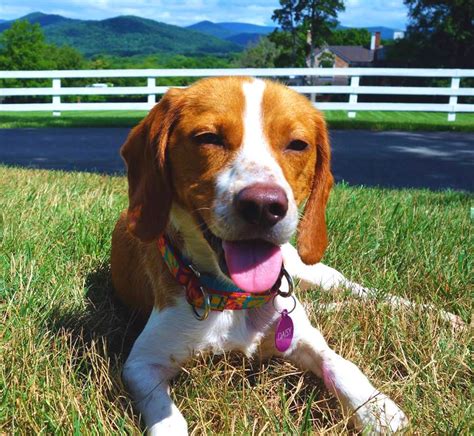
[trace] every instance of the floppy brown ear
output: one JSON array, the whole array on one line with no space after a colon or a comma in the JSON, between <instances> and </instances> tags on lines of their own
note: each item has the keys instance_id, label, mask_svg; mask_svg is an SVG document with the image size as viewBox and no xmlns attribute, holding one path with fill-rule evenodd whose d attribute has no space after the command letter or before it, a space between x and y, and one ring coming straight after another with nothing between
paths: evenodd
<instances>
[{"instance_id":1,"label":"floppy brown ear","mask_svg":"<svg viewBox=\"0 0 474 436\"><path fill-rule=\"evenodd\" d=\"M173 89L168 92L141 123L132 130L121 149L121 155L126 163L129 188L129 205L127 213L127 227L130 232L144 242L149 242L157 238L164 230L168 221L172 198L172 194L166 159L166 149L173 124L178 115L178 98L180 90Z\"/></svg>"},{"instance_id":2,"label":"floppy brown ear","mask_svg":"<svg viewBox=\"0 0 474 436\"><path fill-rule=\"evenodd\" d=\"M305 264L314 264L319 262L323 256L328 243L325 215L326 204L333 184L333 178L330 169L330 148L328 134L325 121L318 115L317 124L318 133L317 144L317 152L315 173L313 178L311 192L306 204L303 216L298 227L298 238L297 242L299 255Z\"/></svg>"}]
</instances>

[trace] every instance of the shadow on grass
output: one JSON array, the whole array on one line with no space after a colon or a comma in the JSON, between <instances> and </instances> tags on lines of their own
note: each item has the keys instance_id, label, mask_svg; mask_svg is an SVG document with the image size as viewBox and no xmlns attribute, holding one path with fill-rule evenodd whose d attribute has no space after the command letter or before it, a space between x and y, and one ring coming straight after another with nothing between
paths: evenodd
<instances>
[{"instance_id":1,"label":"shadow on grass","mask_svg":"<svg viewBox=\"0 0 474 436\"><path fill-rule=\"evenodd\" d=\"M98 353L107 363L107 373L112 382L106 396L117 405L117 399L124 413L132 413L138 419L139 413L127 395L121 380L121 370L134 342L145 325L145 320L122 305L114 296L109 265L103 264L87 275L85 286L85 309L66 312L58 309L49 315L48 329L71 338L71 345L75 352L76 371L83 376L85 380L90 380L95 368L91 361L94 357L91 353ZM299 383L301 375L297 373L283 377L279 382L281 386L281 415L274 417L274 427L285 433L292 428L293 412L306 408L304 421L299 430L305 432L311 432L313 421L328 427L335 424L334 415L340 418L339 405L336 399L332 397L328 400L323 382L310 373L304 374L304 382L295 395L291 393ZM257 386L259 382L259 374L264 370L274 371L274 369L265 369L268 363L273 367L284 363L279 359L273 359L261 362L257 359L251 360L245 359L244 369L250 386ZM215 355L202 358L218 371L220 360L224 357ZM190 376L182 371L171 383L176 386L187 383ZM236 368L242 367L242 355L232 352L229 357ZM137 420L137 424L144 428L144 423ZM291 395L291 402L287 401Z\"/></svg>"},{"instance_id":2,"label":"shadow on grass","mask_svg":"<svg viewBox=\"0 0 474 436\"><path fill-rule=\"evenodd\" d=\"M87 275L85 283L85 309L67 312L56 310L51 314L49 328L58 331L64 331L72 337L73 343L83 343L86 347L99 340L105 344L102 350L104 358L108 358L112 361L123 362L128 354L134 342L145 325L144 320L124 307L114 296L114 292L111 280L110 266L103 264Z\"/></svg>"}]
</instances>

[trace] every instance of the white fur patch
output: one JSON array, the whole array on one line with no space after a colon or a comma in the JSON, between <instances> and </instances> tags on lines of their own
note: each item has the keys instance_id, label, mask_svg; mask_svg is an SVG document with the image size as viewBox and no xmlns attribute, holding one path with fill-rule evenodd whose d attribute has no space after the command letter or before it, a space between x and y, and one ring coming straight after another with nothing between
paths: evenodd
<instances>
[{"instance_id":1,"label":"white fur patch","mask_svg":"<svg viewBox=\"0 0 474 436\"><path fill-rule=\"evenodd\" d=\"M222 239L238 239L245 235L246 237L265 238L275 244L280 245L288 241L296 229L298 221L297 207L292 190L272 152L271 146L264 134L263 121L263 97L266 85L264 81L256 79L250 82L244 82L242 90L245 98L245 109L243 115L243 137L241 146L232 163L217 176L216 185L216 197L214 207L216 222L211 225L211 230ZM288 210L286 216L264 235L260 234L249 235L250 230L246 224L233 210L233 199L241 190L256 183L273 183L281 187L286 194L288 201Z\"/></svg>"},{"instance_id":2,"label":"white fur patch","mask_svg":"<svg viewBox=\"0 0 474 436\"><path fill-rule=\"evenodd\" d=\"M264 336L271 334L272 326L280 316L270 303L258 309L238 311L211 312L207 320L199 321L194 318L187 300L182 295L175 306L153 311L145 328L135 343L124 367L123 377L135 400L136 405L142 414L151 434L187 434L186 422L169 395L169 381L189 358L200 352L220 353L224 351L239 350L250 356L254 353ZM354 423L358 429L367 428L376 434L399 430L407 424L406 416L389 398L382 394L367 380L358 367L343 358L330 349L319 331L312 326L301 304L296 298L294 310L290 313L294 323L294 335L291 347L282 355L302 369L311 371L322 378L329 389L334 392L348 413L353 414ZM294 300L277 296L274 304L280 313L284 309L291 311ZM314 283L321 283L324 278L313 276ZM298 256L296 252L289 251L285 257ZM292 264L297 265L302 261L294 258Z\"/></svg>"}]
</instances>

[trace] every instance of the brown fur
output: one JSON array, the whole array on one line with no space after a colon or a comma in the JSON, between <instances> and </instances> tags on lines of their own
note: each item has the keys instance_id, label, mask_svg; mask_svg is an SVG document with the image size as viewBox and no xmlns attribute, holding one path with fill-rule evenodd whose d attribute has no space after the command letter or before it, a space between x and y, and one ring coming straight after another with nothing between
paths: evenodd
<instances>
[{"instance_id":1,"label":"brown fur","mask_svg":"<svg viewBox=\"0 0 474 436\"><path fill-rule=\"evenodd\" d=\"M333 180L330 170L330 149L326 125L322 116L305 97L278 84L271 82L267 82L263 104L265 127L265 132L287 179L292 187L296 201L300 206L307 197L308 199L298 230L298 251L302 260L307 264L315 264L321 260L327 245L327 236L325 218L325 211L326 205ZM303 153L281 152L292 140L304 140L310 147Z\"/></svg>"},{"instance_id":2,"label":"brown fur","mask_svg":"<svg viewBox=\"0 0 474 436\"><path fill-rule=\"evenodd\" d=\"M213 219L210 212L215 193L215 179L218 172L234 157L242 142L243 134L242 118L245 106L242 83L250 78L215 78L202 80L184 90L170 90L141 123L133 129L122 148L121 153L127 165L129 188L129 209L120 218L114 230L112 242L112 276L117 295L128 305L147 314L154 305L162 308L173 304L174 297L181 290L164 265L154 242L163 231L172 232L168 223L172 201L189 211L195 218L200 216L208 223ZM307 99L283 86L272 82L267 82L263 100L264 132L299 204L309 197L298 231L298 250L303 261L309 264L316 263L321 259L327 244L325 217L325 207L332 184L329 144L324 120ZM225 148L208 145L197 145L193 138L197 133L218 133L225 141ZM305 152L297 153L286 150L287 143L297 138L310 144ZM179 243L179 235L171 235Z\"/></svg>"}]
</instances>

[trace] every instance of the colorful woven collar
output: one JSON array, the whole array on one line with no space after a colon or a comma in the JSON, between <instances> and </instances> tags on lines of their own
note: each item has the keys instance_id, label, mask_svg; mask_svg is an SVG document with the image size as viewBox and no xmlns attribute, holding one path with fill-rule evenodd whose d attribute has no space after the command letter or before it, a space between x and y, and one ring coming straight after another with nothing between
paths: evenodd
<instances>
[{"instance_id":1,"label":"colorful woven collar","mask_svg":"<svg viewBox=\"0 0 474 436\"><path fill-rule=\"evenodd\" d=\"M177 251L173 249L166 237L162 234L157 242L163 259L169 270L178 283L185 288L187 301L193 308L196 315L199 319L205 319L209 310L221 311L226 310L238 310L256 308L264 305L272 299L280 287L281 281L281 277L270 290L257 294L244 291L236 286L223 281L210 274L204 273L199 273L193 266L178 255ZM196 312L195 308L200 308L205 310L205 316L201 316Z\"/></svg>"}]
</instances>

